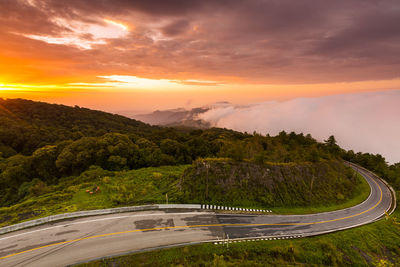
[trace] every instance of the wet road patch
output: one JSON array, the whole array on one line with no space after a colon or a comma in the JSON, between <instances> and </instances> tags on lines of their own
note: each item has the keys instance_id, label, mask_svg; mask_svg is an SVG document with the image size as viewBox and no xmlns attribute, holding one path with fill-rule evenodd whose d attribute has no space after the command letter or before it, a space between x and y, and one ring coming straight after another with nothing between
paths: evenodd
<instances>
[{"instance_id":1,"label":"wet road patch","mask_svg":"<svg viewBox=\"0 0 400 267\"><path fill-rule=\"evenodd\" d=\"M55 236L57 236L71 233L78 232L80 231L76 230L68 230L70 231L65 231L56 233Z\"/></svg>"},{"instance_id":2,"label":"wet road patch","mask_svg":"<svg viewBox=\"0 0 400 267\"><path fill-rule=\"evenodd\" d=\"M153 219L149 219L147 220L143 220L135 221L134 223L137 229L142 229L147 232L148 231L160 231L163 229L152 229L154 228L173 227L175 226L173 219L169 219L163 220L164 219L159 219L151 220ZM150 230L145 230L148 229Z\"/></svg>"}]
</instances>

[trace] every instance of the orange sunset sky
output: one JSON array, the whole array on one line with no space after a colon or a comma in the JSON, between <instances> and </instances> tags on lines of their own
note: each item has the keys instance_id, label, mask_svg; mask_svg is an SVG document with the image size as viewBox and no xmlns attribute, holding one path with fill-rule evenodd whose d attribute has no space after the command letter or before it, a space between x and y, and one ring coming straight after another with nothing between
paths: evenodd
<instances>
[{"instance_id":1,"label":"orange sunset sky","mask_svg":"<svg viewBox=\"0 0 400 267\"><path fill-rule=\"evenodd\" d=\"M116 112L123 110L142 111L180 107L193 107L220 101L229 101L236 104L247 104L256 102L369 91L400 89L400 21L398 1L286 1L243 1L229 0L161 1L27 0L0 0L0 98L24 98L71 105L76 105Z\"/></svg>"}]
</instances>

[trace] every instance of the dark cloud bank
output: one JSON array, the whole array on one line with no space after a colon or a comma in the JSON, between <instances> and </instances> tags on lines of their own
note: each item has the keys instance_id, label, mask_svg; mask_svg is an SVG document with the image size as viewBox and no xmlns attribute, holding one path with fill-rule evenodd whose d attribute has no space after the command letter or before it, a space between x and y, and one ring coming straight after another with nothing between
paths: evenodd
<instances>
[{"instance_id":1,"label":"dark cloud bank","mask_svg":"<svg viewBox=\"0 0 400 267\"><path fill-rule=\"evenodd\" d=\"M329 1L293 0L245 1L234 0L158 1L129 1L117 0L101 1L89 0L85 1L71 0L67 1L51 0L46 1L0 0L0 33L7 42L9 48L26 54L25 48L32 52L43 49L43 42L15 36L19 33L52 36L60 36L71 31L67 26L56 22L60 18L70 21L98 24L104 24L103 18L112 18L135 26L133 31L123 38L109 40L104 44L94 45L92 51L83 51L76 48L67 51L74 58L80 58L79 62L68 65L71 71L81 68L81 62L90 61L92 70L142 76L172 77L178 73L187 73L193 77L238 77L251 82L284 83L308 83L389 79L399 77L400 59L400 0L378 1L359 1L351 0ZM54 50L59 50L61 56L65 56L65 49L62 44L45 48L55 54ZM18 44L22 41L28 42L23 48Z\"/></svg>"}]
</instances>

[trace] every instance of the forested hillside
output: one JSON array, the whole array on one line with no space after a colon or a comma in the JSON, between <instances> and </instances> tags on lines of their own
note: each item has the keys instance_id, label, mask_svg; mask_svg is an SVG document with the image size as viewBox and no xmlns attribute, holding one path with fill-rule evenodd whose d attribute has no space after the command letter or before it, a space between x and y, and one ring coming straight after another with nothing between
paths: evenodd
<instances>
[{"instance_id":1,"label":"forested hillside","mask_svg":"<svg viewBox=\"0 0 400 267\"><path fill-rule=\"evenodd\" d=\"M276 136L242 133L230 130L214 128L205 130L164 128L151 126L141 122L113 114L76 107L71 107L17 99L0 100L0 206L9 206L29 197L35 192L40 195L40 188L56 184L62 179L74 179L93 166L111 171L122 171L154 166L190 164L198 158L229 158L237 162L247 161L262 164L269 162L296 163L337 161L343 157L376 171L394 184L399 185L399 165L388 166L380 155L356 154L342 150L336 143L335 137L331 136L323 143L319 143L309 135L282 132Z\"/></svg>"},{"instance_id":2,"label":"forested hillside","mask_svg":"<svg viewBox=\"0 0 400 267\"><path fill-rule=\"evenodd\" d=\"M125 133L138 133L145 134L153 131L157 127L151 127L144 123L121 116L79 107L71 107L19 99L9 99L5 100L0 98L0 152L6 157L18 153L28 155L44 145L51 144L64 140L77 140L85 136L100 136L110 132Z\"/></svg>"}]
</instances>

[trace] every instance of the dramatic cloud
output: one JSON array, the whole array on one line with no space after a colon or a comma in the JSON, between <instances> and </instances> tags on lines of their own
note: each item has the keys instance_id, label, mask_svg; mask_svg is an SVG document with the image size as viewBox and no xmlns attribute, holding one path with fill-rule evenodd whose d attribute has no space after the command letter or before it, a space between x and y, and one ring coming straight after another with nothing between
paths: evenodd
<instances>
[{"instance_id":1,"label":"dramatic cloud","mask_svg":"<svg viewBox=\"0 0 400 267\"><path fill-rule=\"evenodd\" d=\"M248 1L232 0L198 0L194 1L176 0L143 1L121 0L105 1L89 0L85 1L75 0L64 1L54 0L0 0L0 36L2 40L0 56L19 62L16 68L1 70L10 79L20 72L31 72L36 75L69 77L76 82L89 82L75 79L73 75L95 77L103 75L127 75L149 78L209 80L223 82L233 79L254 83L306 83L337 82L390 79L399 77L400 61L399 47L400 39L400 2L396 0L380 1L342 0L338 1L290 0L252 0ZM49 50L53 60L59 60L57 68L68 70L68 74L57 72L47 62ZM23 81L30 82L36 79L28 75ZM36 62L38 67L33 66L32 61ZM66 63L65 58L71 59Z\"/></svg>"},{"instance_id":2,"label":"dramatic cloud","mask_svg":"<svg viewBox=\"0 0 400 267\"><path fill-rule=\"evenodd\" d=\"M321 141L334 134L340 145L347 149L365 152L378 153L384 156L390 163L400 162L400 125L399 121L400 109L400 91L386 91L388 92L330 96L317 98L300 98L282 102L274 101L245 106L235 106L228 104L215 105L208 112L201 114L200 118L211 123L215 126L250 132L256 131L263 134L270 134L275 135L281 131L310 133L316 138Z\"/></svg>"}]
</instances>

